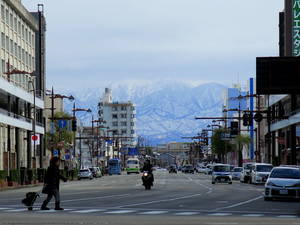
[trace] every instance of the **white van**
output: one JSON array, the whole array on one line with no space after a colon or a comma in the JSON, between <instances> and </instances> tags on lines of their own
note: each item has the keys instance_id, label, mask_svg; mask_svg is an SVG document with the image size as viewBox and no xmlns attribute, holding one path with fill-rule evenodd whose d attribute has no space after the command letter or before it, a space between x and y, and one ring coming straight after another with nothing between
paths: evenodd
<instances>
[{"instance_id":1,"label":"white van","mask_svg":"<svg viewBox=\"0 0 300 225\"><path fill-rule=\"evenodd\" d=\"M264 184L267 180L270 174L272 169L273 169L273 165L272 164L260 163L255 163L252 165L251 172L251 183L256 184Z\"/></svg>"},{"instance_id":2,"label":"white van","mask_svg":"<svg viewBox=\"0 0 300 225\"><path fill-rule=\"evenodd\" d=\"M138 158L128 158L126 162L126 168L127 174L134 173L135 173L139 174L140 172L140 162Z\"/></svg>"}]
</instances>

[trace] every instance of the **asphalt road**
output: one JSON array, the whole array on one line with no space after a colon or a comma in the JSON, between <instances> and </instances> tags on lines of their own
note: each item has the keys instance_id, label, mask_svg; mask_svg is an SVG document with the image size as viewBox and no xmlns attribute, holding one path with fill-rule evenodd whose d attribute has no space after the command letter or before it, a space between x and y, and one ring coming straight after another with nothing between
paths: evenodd
<instances>
[{"instance_id":1,"label":"asphalt road","mask_svg":"<svg viewBox=\"0 0 300 225\"><path fill-rule=\"evenodd\" d=\"M61 188L62 205L66 210L62 212L52 211L42 211L38 209L45 195L37 200L34 211L30 212L20 203L26 192L33 191L40 191L41 187L10 190L0 192L0 224L48 224L112 224L116 225L133 224L183 224L232 225L247 224L251 225L260 224L285 225L283 224L300 225L300 202L282 201L265 202L262 195L263 191L263 186L244 184L237 181L231 185L225 184L211 185L210 176L197 174L170 174L165 171L156 171L155 176L155 184L153 190L147 191L141 185L141 175L131 175L109 176L97 179L62 183ZM52 209L54 204L49 204Z\"/></svg>"}]
</instances>

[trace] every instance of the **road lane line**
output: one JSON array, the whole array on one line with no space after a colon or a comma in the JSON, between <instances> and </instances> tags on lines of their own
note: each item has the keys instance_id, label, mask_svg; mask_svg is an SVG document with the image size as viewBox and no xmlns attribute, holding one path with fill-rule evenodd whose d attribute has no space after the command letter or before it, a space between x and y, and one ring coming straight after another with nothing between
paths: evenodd
<instances>
[{"instance_id":1,"label":"road lane line","mask_svg":"<svg viewBox=\"0 0 300 225\"><path fill-rule=\"evenodd\" d=\"M234 214L231 213L210 213L212 214L208 214L208 216L230 216Z\"/></svg>"},{"instance_id":2,"label":"road lane line","mask_svg":"<svg viewBox=\"0 0 300 225\"><path fill-rule=\"evenodd\" d=\"M196 194L192 195L185 196L169 199L165 199L152 201L139 203L131 204L120 206L116 207L118 208L121 208L134 206L145 205L157 203L166 202L174 201L184 199L191 198L203 195L201 194Z\"/></svg>"},{"instance_id":3,"label":"road lane line","mask_svg":"<svg viewBox=\"0 0 300 225\"><path fill-rule=\"evenodd\" d=\"M5 212L21 212L29 210L26 208L22 208L20 209L15 209L5 210Z\"/></svg>"},{"instance_id":4,"label":"road lane line","mask_svg":"<svg viewBox=\"0 0 300 225\"><path fill-rule=\"evenodd\" d=\"M70 212L72 213L88 213L101 212L108 211L104 209L88 209L86 210L78 210Z\"/></svg>"},{"instance_id":5,"label":"road lane line","mask_svg":"<svg viewBox=\"0 0 300 225\"><path fill-rule=\"evenodd\" d=\"M241 216L245 217L261 217L265 215L263 214L245 214Z\"/></svg>"},{"instance_id":6,"label":"road lane line","mask_svg":"<svg viewBox=\"0 0 300 225\"><path fill-rule=\"evenodd\" d=\"M123 214L136 212L136 210L117 210L113 211L105 212L107 214Z\"/></svg>"},{"instance_id":7,"label":"road lane line","mask_svg":"<svg viewBox=\"0 0 300 225\"><path fill-rule=\"evenodd\" d=\"M86 198L76 199L67 200L61 201L64 203L69 202L84 201L99 199L109 198L120 197L130 196L130 194L122 194L120 195L114 195L106 196Z\"/></svg>"},{"instance_id":8,"label":"road lane line","mask_svg":"<svg viewBox=\"0 0 300 225\"><path fill-rule=\"evenodd\" d=\"M175 213L172 215L181 216L188 216L197 215L200 213L196 212L178 212L180 213Z\"/></svg>"},{"instance_id":9,"label":"road lane line","mask_svg":"<svg viewBox=\"0 0 300 225\"><path fill-rule=\"evenodd\" d=\"M264 197L262 196L258 196L258 197L245 201L241 202L228 206L218 208L213 210L213 211L217 211L225 209L233 208L239 206L247 204L260 199Z\"/></svg>"},{"instance_id":10,"label":"road lane line","mask_svg":"<svg viewBox=\"0 0 300 225\"><path fill-rule=\"evenodd\" d=\"M144 212L138 214L145 215L156 215L168 213L168 211L147 211L149 212Z\"/></svg>"},{"instance_id":11,"label":"road lane line","mask_svg":"<svg viewBox=\"0 0 300 225\"><path fill-rule=\"evenodd\" d=\"M297 218L297 216L293 215L279 215L281 216L277 216L277 218Z\"/></svg>"}]
</instances>

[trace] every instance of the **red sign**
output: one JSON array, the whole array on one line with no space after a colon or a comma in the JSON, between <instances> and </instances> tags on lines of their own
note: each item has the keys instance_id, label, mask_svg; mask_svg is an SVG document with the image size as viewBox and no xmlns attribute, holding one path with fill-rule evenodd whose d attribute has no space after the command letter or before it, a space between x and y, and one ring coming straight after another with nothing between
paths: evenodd
<instances>
[{"instance_id":1,"label":"red sign","mask_svg":"<svg viewBox=\"0 0 300 225\"><path fill-rule=\"evenodd\" d=\"M31 139L32 137L32 141L37 141L39 139L38 135L32 135Z\"/></svg>"}]
</instances>

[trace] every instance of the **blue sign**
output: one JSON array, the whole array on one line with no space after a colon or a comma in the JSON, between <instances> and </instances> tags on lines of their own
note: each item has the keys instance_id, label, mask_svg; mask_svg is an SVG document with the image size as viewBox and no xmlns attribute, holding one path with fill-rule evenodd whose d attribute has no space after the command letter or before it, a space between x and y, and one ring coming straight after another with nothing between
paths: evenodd
<instances>
[{"instance_id":1,"label":"blue sign","mask_svg":"<svg viewBox=\"0 0 300 225\"><path fill-rule=\"evenodd\" d=\"M53 156L59 156L59 150L53 150Z\"/></svg>"},{"instance_id":2,"label":"blue sign","mask_svg":"<svg viewBox=\"0 0 300 225\"><path fill-rule=\"evenodd\" d=\"M128 155L129 155L133 156L138 155L138 149L136 148L128 148Z\"/></svg>"},{"instance_id":3,"label":"blue sign","mask_svg":"<svg viewBox=\"0 0 300 225\"><path fill-rule=\"evenodd\" d=\"M67 121L65 120L58 120L58 127L61 128L61 129L66 127L67 125Z\"/></svg>"},{"instance_id":4,"label":"blue sign","mask_svg":"<svg viewBox=\"0 0 300 225\"><path fill-rule=\"evenodd\" d=\"M114 141L110 140L105 141L109 144L113 144L113 142Z\"/></svg>"},{"instance_id":5,"label":"blue sign","mask_svg":"<svg viewBox=\"0 0 300 225\"><path fill-rule=\"evenodd\" d=\"M66 154L65 156L65 160L69 160L70 158L70 154Z\"/></svg>"}]
</instances>

